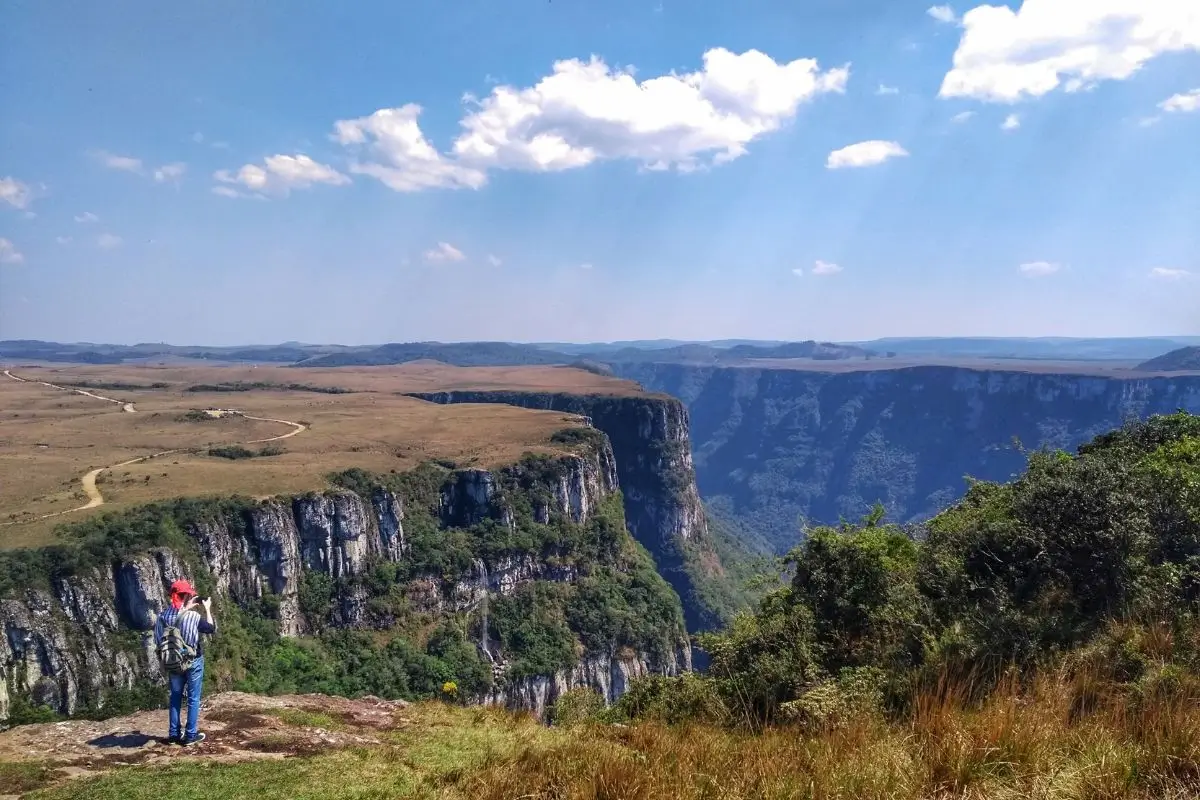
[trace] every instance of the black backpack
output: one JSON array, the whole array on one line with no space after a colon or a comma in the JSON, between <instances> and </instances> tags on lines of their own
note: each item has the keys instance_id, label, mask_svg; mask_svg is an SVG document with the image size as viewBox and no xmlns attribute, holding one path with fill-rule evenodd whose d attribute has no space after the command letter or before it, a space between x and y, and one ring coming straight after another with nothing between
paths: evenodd
<instances>
[{"instance_id":1,"label":"black backpack","mask_svg":"<svg viewBox=\"0 0 1200 800\"><path fill-rule=\"evenodd\" d=\"M157 646L157 653L159 661L165 671L172 674L183 674L189 671L197 656L195 649L186 643L180 629L177 625L179 614L176 614L169 622L163 621L162 633L161 638Z\"/></svg>"}]
</instances>

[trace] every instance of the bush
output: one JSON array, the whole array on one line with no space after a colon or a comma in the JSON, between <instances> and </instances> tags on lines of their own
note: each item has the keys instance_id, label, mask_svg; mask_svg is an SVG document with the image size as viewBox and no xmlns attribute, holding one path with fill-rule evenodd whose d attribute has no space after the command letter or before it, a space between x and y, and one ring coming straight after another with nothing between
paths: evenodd
<instances>
[{"instance_id":1,"label":"bush","mask_svg":"<svg viewBox=\"0 0 1200 800\"><path fill-rule=\"evenodd\" d=\"M207 452L208 456L223 458L233 460L247 459L255 457L256 453L240 445L229 445L211 448Z\"/></svg>"},{"instance_id":2,"label":"bush","mask_svg":"<svg viewBox=\"0 0 1200 800\"><path fill-rule=\"evenodd\" d=\"M844 728L856 722L880 720L882 716L884 691L888 675L875 667L845 668L837 679L827 679L819 682L802 692L798 698L781 704L781 714L784 719L811 732L827 731Z\"/></svg>"},{"instance_id":3,"label":"bush","mask_svg":"<svg viewBox=\"0 0 1200 800\"><path fill-rule=\"evenodd\" d=\"M569 690L558 697L549 712L549 718L553 725L570 726L598 721L607 707L605 699L596 689L588 686L581 686Z\"/></svg>"},{"instance_id":4,"label":"bush","mask_svg":"<svg viewBox=\"0 0 1200 800\"><path fill-rule=\"evenodd\" d=\"M690 672L677 677L647 676L635 678L613 708L613 717L631 720L654 720L669 725L693 722L722 725L731 721L732 717L716 680Z\"/></svg>"}]
</instances>

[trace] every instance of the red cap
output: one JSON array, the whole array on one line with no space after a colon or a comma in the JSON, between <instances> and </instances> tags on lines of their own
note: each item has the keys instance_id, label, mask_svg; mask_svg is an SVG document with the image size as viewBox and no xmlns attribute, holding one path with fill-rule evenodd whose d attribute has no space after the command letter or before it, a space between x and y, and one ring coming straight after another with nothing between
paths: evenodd
<instances>
[{"instance_id":1,"label":"red cap","mask_svg":"<svg viewBox=\"0 0 1200 800\"><path fill-rule=\"evenodd\" d=\"M190 582L184 579L180 579L171 584L170 590L172 594L195 596L197 594Z\"/></svg>"}]
</instances>

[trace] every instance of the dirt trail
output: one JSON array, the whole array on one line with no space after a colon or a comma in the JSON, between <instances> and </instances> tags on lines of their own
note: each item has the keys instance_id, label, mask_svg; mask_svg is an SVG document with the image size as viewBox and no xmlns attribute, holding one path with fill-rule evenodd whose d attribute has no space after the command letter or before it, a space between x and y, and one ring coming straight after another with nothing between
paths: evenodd
<instances>
[{"instance_id":1,"label":"dirt trail","mask_svg":"<svg viewBox=\"0 0 1200 800\"><path fill-rule=\"evenodd\" d=\"M125 412L131 413L135 413L136 409L134 403L115 399L96 394L80 388L68 387L58 385L43 381L32 381L28 379L21 378L13 374L8 370L4 370L4 375L16 381L26 383L35 383L59 390L78 394L100 400L117 404L121 406Z\"/></svg>"},{"instance_id":2,"label":"dirt trail","mask_svg":"<svg viewBox=\"0 0 1200 800\"><path fill-rule=\"evenodd\" d=\"M51 518L98 507L106 503L97 485L98 477L106 471L185 451L185 448L177 448L130 459L119 463L91 470L81 478L82 487L88 499L86 504L70 509L40 516L30 520L0 522L0 526L12 525ZM281 419L252 416L236 412L231 412L239 416L251 420L283 424L292 426L292 431L273 437L247 441L238 444L254 444L272 442L290 438L308 429L304 423ZM35 383L56 389L73 392L97 399L120 404L126 412L135 413L134 403L128 403L94 394L83 390L60 386L42 381L33 381L16 376L8 370L4 370L3 374L16 381L24 383Z\"/></svg>"},{"instance_id":3,"label":"dirt trail","mask_svg":"<svg viewBox=\"0 0 1200 800\"><path fill-rule=\"evenodd\" d=\"M241 414L245 419L285 424L293 426L293 430L287 433L277 436L263 439L251 440L242 444L253 444L271 442L289 438L298 434L306 430L307 426L301 423L287 420L279 419L258 417Z\"/></svg>"},{"instance_id":4,"label":"dirt trail","mask_svg":"<svg viewBox=\"0 0 1200 800\"><path fill-rule=\"evenodd\" d=\"M80 777L93 776L132 764L165 766L179 761L232 762L280 759L352 747L367 747L381 743L380 733L406 726L405 701L386 701L370 696L354 700L318 695L289 695L273 697L227 692L203 698L201 727L209 736L203 744L185 748L165 743L167 716L166 710L142 712L104 721L79 720L19 726L0 733L0 762L40 762L50 768L39 786L20 787L26 791Z\"/></svg>"}]
</instances>

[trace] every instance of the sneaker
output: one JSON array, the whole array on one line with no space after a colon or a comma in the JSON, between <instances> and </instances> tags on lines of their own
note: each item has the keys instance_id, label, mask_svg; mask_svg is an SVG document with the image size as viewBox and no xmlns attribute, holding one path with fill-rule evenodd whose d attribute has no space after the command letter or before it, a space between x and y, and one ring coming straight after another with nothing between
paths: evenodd
<instances>
[{"instance_id":1,"label":"sneaker","mask_svg":"<svg viewBox=\"0 0 1200 800\"><path fill-rule=\"evenodd\" d=\"M198 732L196 735L182 739L180 743L184 746L190 746L198 744L202 742L206 739L206 734L202 732Z\"/></svg>"},{"instance_id":2,"label":"sneaker","mask_svg":"<svg viewBox=\"0 0 1200 800\"><path fill-rule=\"evenodd\" d=\"M182 737L178 736L169 736L164 740L163 740L165 744L170 745L178 745L182 744Z\"/></svg>"}]
</instances>

